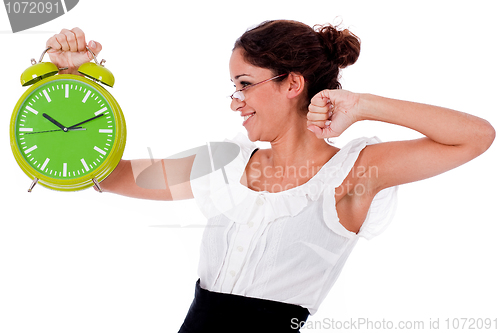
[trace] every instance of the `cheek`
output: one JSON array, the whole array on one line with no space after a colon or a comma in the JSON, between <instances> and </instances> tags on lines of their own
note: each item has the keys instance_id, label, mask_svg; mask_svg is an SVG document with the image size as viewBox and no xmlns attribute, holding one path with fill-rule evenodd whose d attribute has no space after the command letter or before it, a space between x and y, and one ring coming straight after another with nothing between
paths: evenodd
<instances>
[{"instance_id":1,"label":"cheek","mask_svg":"<svg viewBox=\"0 0 500 333\"><path fill-rule=\"evenodd\" d=\"M279 116L281 112L280 111L284 109L284 105L280 98L282 97L280 94L270 91L266 92L263 92L259 99L254 102L255 108L259 107L263 111L265 110L266 114L269 114L275 116Z\"/></svg>"}]
</instances>

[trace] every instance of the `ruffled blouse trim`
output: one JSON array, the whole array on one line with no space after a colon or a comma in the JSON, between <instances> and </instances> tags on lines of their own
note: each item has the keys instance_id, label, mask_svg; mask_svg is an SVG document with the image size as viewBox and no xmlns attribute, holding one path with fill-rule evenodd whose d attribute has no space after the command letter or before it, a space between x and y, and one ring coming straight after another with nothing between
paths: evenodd
<instances>
[{"instance_id":1,"label":"ruffled blouse trim","mask_svg":"<svg viewBox=\"0 0 500 333\"><path fill-rule=\"evenodd\" d=\"M374 198L366 219L358 234L348 231L340 222L337 214L335 202L335 188L340 186L354 165L360 153L367 145L380 142L379 138L359 138L351 141L336 153L308 182L285 191L274 193L264 191L256 192L239 183L252 152L258 147L240 132L233 140L224 140L228 142L235 142L240 148L240 153L235 159L220 171L214 172L205 177L192 181L193 194L207 216L211 210L213 215L222 213L234 223L246 224L252 219L261 219L265 224L280 218L297 215L312 201L323 200L323 213L324 221L331 230L340 235L350 238L357 236L371 238L381 233L390 221L394 212L396 201L396 188L388 188L378 193ZM205 209L211 204L215 210Z\"/></svg>"}]
</instances>

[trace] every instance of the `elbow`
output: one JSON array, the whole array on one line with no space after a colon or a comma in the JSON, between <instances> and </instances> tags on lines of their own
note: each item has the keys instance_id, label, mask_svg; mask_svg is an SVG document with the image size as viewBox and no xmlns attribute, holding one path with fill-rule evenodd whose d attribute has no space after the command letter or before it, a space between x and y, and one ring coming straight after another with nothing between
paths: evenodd
<instances>
[{"instance_id":1,"label":"elbow","mask_svg":"<svg viewBox=\"0 0 500 333\"><path fill-rule=\"evenodd\" d=\"M483 152L487 150L492 144L496 136L496 132L492 125L489 122L485 121L485 128L483 134L483 144L482 149L483 147Z\"/></svg>"},{"instance_id":2,"label":"elbow","mask_svg":"<svg viewBox=\"0 0 500 333\"><path fill-rule=\"evenodd\" d=\"M479 128L476 135L474 139L475 155L478 156L485 152L492 144L496 136L496 132L492 125L488 121L484 120L484 121Z\"/></svg>"}]
</instances>

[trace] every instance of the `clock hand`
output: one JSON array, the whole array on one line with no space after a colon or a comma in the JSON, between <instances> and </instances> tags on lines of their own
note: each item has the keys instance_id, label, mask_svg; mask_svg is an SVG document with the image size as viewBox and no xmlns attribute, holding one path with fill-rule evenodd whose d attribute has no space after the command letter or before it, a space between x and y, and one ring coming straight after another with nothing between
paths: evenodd
<instances>
[{"instance_id":1,"label":"clock hand","mask_svg":"<svg viewBox=\"0 0 500 333\"><path fill-rule=\"evenodd\" d=\"M95 119L100 117L104 115L105 114L100 114L98 115L81 122L67 128L67 129L71 129L75 128L75 127L88 122Z\"/></svg>"},{"instance_id":2,"label":"clock hand","mask_svg":"<svg viewBox=\"0 0 500 333\"><path fill-rule=\"evenodd\" d=\"M67 132L68 129L63 125L58 122L54 119L45 113L42 113L43 117L47 119L58 127L65 132Z\"/></svg>"},{"instance_id":3,"label":"clock hand","mask_svg":"<svg viewBox=\"0 0 500 333\"><path fill-rule=\"evenodd\" d=\"M58 131L62 131L62 129L59 129L55 130L50 130L34 132L29 132L23 134L25 135L35 134L42 133L53 132ZM86 130L86 128L78 127L74 127L76 128L67 129L68 131L71 130L71 131L76 130Z\"/></svg>"}]
</instances>

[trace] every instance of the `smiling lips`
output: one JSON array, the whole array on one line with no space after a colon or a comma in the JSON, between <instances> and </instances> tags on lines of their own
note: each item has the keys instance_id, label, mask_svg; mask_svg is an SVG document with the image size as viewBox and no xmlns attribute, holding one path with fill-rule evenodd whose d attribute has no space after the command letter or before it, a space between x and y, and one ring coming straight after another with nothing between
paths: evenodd
<instances>
[{"instance_id":1,"label":"smiling lips","mask_svg":"<svg viewBox=\"0 0 500 333\"><path fill-rule=\"evenodd\" d=\"M247 121L247 120L253 116L254 114L255 116L255 111L254 113L248 114L244 116L243 115L244 119L243 126Z\"/></svg>"}]
</instances>

